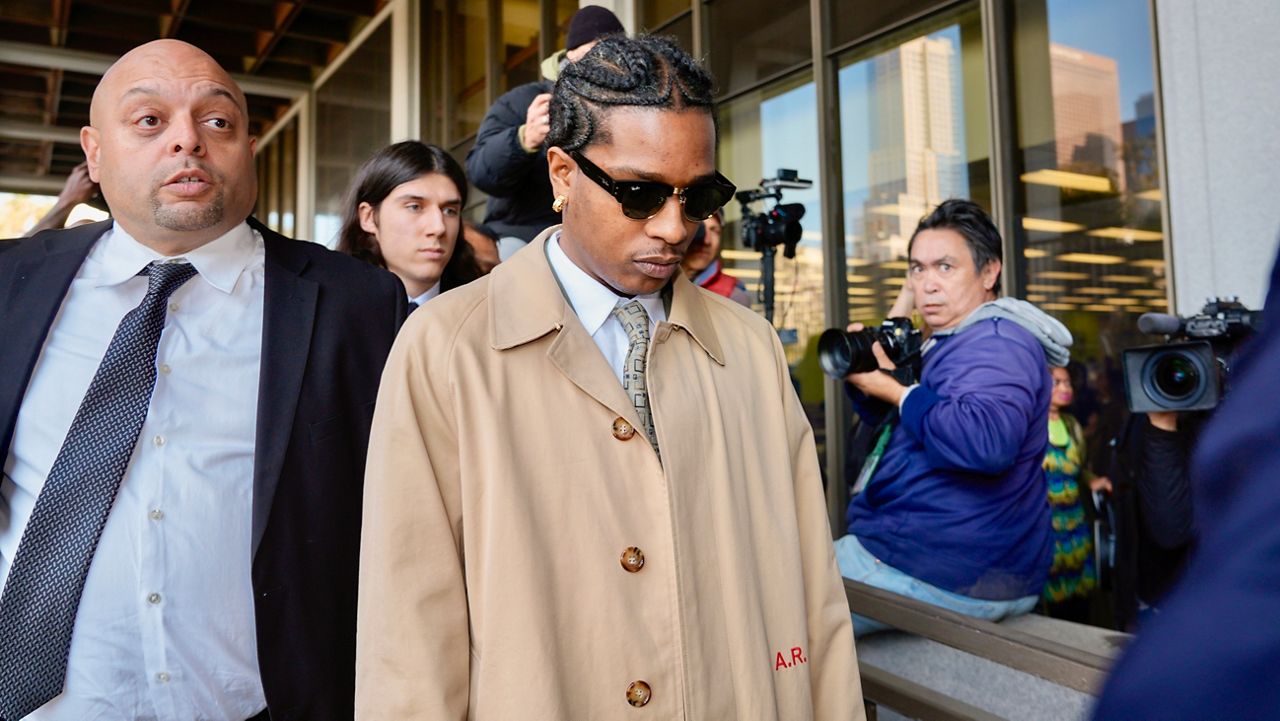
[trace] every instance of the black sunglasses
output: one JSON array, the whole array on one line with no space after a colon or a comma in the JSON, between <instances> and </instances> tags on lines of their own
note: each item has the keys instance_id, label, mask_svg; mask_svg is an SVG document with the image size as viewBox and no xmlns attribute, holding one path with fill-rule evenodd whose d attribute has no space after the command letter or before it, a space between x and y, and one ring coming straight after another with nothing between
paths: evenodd
<instances>
[{"instance_id":1,"label":"black sunglasses","mask_svg":"<svg viewBox=\"0 0 1280 721\"><path fill-rule=\"evenodd\" d=\"M615 180L576 150L569 154L579 166L583 173L618 200L626 217L637 220L646 220L658 214L668 197L675 196L681 204L684 217L691 222L702 222L727 203L733 196L737 187L717 171L714 178L681 188L655 181L633 180Z\"/></svg>"}]
</instances>

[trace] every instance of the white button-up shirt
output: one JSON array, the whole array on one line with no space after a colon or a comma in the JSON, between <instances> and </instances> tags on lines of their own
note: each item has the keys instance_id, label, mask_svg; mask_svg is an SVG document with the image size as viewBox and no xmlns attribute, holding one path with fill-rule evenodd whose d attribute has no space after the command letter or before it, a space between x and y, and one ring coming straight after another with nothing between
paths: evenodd
<instances>
[{"instance_id":1,"label":"white button-up shirt","mask_svg":"<svg viewBox=\"0 0 1280 721\"><path fill-rule=\"evenodd\" d=\"M200 273L174 292L158 347L156 384L139 440L100 539L86 581L73 632L64 692L27 718L34 721L246 719L266 708L258 667L250 573L254 450L263 320L264 244L256 232L244 225L182 257ZM123 316L141 303L149 281L137 272L162 256L137 242L116 224L96 243L73 281L52 326L26 392L0 482L0 584L5 580L30 514L87 389Z\"/></svg>"},{"instance_id":2,"label":"white button-up shirt","mask_svg":"<svg viewBox=\"0 0 1280 721\"><path fill-rule=\"evenodd\" d=\"M558 232L546 244L549 262L578 318L604 355L620 384L623 380L623 372L630 341L620 321L612 315L613 308L629 303L633 298L621 297L577 266L564 252L559 243ZM644 307L649 317L651 339L658 323L667 319L660 291L652 294L635 297Z\"/></svg>"}]
</instances>

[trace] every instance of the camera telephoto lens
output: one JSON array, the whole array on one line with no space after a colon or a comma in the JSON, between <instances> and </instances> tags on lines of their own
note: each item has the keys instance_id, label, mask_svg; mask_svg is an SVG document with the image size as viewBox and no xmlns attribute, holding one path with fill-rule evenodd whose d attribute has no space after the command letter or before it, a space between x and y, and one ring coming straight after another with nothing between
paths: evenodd
<instances>
[{"instance_id":1,"label":"camera telephoto lens","mask_svg":"<svg viewBox=\"0 0 1280 721\"><path fill-rule=\"evenodd\" d=\"M1201 375L1195 363L1189 358L1180 354L1170 354L1158 360L1152 374L1153 383L1158 391L1171 400L1183 400L1191 396L1201 385Z\"/></svg>"},{"instance_id":2,"label":"camera telephoto lens","mask_svg":"<svg viewBox=\"0 0 1280 721\"><path fill-rule=\"evenodd\" d=\"M818 354L821 367L828 376L837 379L842 379L849 374L872 371L880 366L872 350L876 337L872 331L866 329L851 333L833 327L822 333L818 342Z\"/></svg>"}]
</instances>

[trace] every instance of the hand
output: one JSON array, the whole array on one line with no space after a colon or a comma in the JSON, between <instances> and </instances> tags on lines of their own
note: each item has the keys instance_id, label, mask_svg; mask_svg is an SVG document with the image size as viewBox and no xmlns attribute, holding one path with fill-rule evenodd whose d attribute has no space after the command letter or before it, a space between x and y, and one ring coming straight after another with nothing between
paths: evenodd
<instances>
[{"instance_id":1,"label":"hand","mask_svg":"<svg viewBox=\"0 0 1280 721\"><path fill-rule=\"evenodd\" d=\"M896 367L889 359L879 343L873 343L872 350L880 369L862 373L852 373L846 376L845 380L853 385L864 394L895 405L899 404L906 388L890 374ZM846 328L850 332L859 332L865 327L859 323L853 323Z\"/></svg>"},{"instance_id":2,"label":"hand","mask_svg":"<svg viewBox=\"0 0 1280 721\"><path fill-rule=\"evenodd\" d=\"M538 150L547 136L550 127L549 108L552 95L548 93L542 93L535 97L527 112L523 135L523 145L525 149L531 152Z\"/></svg>"},{"instance_id":3,"label":"hand","mask_svg":"<svg viewBox=\"0 0 1280 721\"><path fill-rule=\"evenodd\" d=\"M888 318L901 317L910 317L915 309L915 302L914 291L909 281L902 285L899 293L894 302L887 315Z\"/></svg>"},{"instance_id":4,"label":"hand","mask_svg":"<svg viewBox=\"0 0 1280 721\"><path fill-rule=\"evenodd\" d=\"M1154 411L1146 413L1152 426L1159 429L1169 432L1177 432L1178 413L1174 411Z\"/></svg>"},{"instance_id":5,"label":"hand","mask_svg":"<svg viewBox=\"0 0 1280 721\"><path fill-rule=\"evenodd\" d=\"M1109 477L1103 476L1096 476L1090 479L1089 484L1091 491L1096 492L1104 492L1109 494L1113 492L1113 487Z\"/></svg>"},{"instance_id":6,"label":"hand","mask_svg":"<svg viewBox=\"0 0 1280 721\"><path fill-rule=\"evenodd\" d=\"M65 182L63 188L58 197L57 203L67 208L71 208L92 198L98 191L98 185L90 177L86 162L81 162L71 172Z\"/></svg>"}]
</instances>

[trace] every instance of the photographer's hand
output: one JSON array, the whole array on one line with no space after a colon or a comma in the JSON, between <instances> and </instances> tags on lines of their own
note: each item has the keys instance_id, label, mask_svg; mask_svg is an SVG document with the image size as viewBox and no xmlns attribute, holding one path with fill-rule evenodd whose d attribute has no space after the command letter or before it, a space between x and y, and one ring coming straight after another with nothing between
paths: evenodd
<instances>
[{"instance_id":1,"label":"photographer's hand","mask_svg":"<svg viewBox=\"0 0 1280 721\"><path fill-rule=\"evenodd\" d=\"M1147 413L1148 419L1152 426L1158 429L1168 432L1176 432L1178 424L1178 413L1175 411L1153 411Z\"/></svg>"},{"instance_id":2,"label":"photographer's hand","mask_svg":"<svg viewBox=\"0 0 1280 721\"><path fill-rule=\"evenodd\" d=\"M875 342L872 346L872 351L878 362L880 370L849 374L844 379L866 395L890 403L897 407L900 403L907 388L897 381L892 374L896 367L887 356L879 344ZM856 332L862 330L864 326L858 322L847 327L850 332Z\"/></svg>"},{"instance_id":3,"label":"photographer's hand","mask_svg":"<svg viewBox=\"0 0 1280 721\"><path fill-rule=\"evenodd\" d=\"M915 298L914 291L909 281L901 287L898 295L888 313L886 317L911 317L915 309Z\"/></svg>"}]
</instances>

